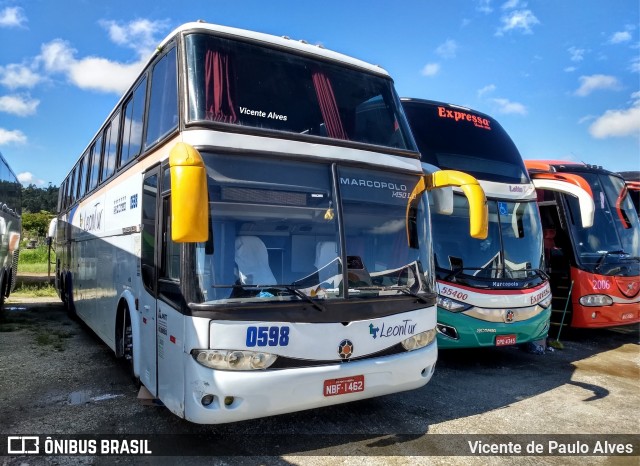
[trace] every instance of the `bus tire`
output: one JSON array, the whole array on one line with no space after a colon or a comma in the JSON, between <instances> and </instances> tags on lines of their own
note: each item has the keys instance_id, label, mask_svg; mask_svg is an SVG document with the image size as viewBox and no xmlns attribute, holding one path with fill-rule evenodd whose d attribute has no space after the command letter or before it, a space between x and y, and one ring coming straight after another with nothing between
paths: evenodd
<instances>
[{"instance_id":1,"label":"bus tire","mask_svg":"<svg viewBox=\"0 0 640 466\"><path fill-rule=\"evenodd\" d=\"M0 318L4 318L5 313L4 309L5 297L4 290L6 282L6 275L4 272L4 268L0 274Z\"/></svg>"},{"instance_id":2,"label":"bus tire","mask_svg":"<svg viewBox=\"0 0 640 466\"><path fill-rule=\"evenodd\" d=\"M0 277L0 307L4 306L6 296L7 298L8 296L8 289L10 288L10 284L8 282L8 276L6 271L3 267Z\"/></svg>"},{"instance_id":3,"label":"bus tire","mask_svg":"<svg viewBox=\"0 0 640 466\"><path fill-rule=\"evenodd\" d=\"M63 303L69 317L75 320L77 317L75 306L73 300L73 295L71 273L66 273L63 282Z\"/></svg>"},{"instance_id":4,"label":"bus tire","mask_svg":"<svg viewBox=\"0 0 640 466\"><path fill-rule=\"evenodd\" d=\"M134 355L135 351L130 313L128 305L124 302L120 307L118 314L117 312L118 320L116 327L118 333L117 338L118 343L117 356L120 356L126 371L135 384L136 388L139 388L141 384L140 379L135 375L134 366Z\"/></svg>"}]
</instances>

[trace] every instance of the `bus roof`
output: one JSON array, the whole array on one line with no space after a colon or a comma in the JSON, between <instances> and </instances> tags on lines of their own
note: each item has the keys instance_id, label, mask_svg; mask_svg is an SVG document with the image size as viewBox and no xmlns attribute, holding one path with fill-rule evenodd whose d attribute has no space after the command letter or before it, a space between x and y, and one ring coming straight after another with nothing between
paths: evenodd
<instances>
[{"instance_id":1,"label":"bus roof","mask_svg":"<svg viewBox=\"0 0 640 466\"><path fill-rule=\"evenodd\" d=\"M160 49L174 37L180 33L190 31L207 31L234 38L251 40L274 46L295 50L303 53L317 56L326 59L339 62L377 74L389 77L388 72L380 66L371 64L361 60L330 50L326 49L321 45L313 45L304 40L298 40L292 39L286 36L279 36L248 30L220 25L209 23L202 21L186 23L178 27L168 35L165 39L161 41L158 48Z\"/></svg>"},{"instance_id":2,"label":"bus roof","mask_svg":"<svg viewBox=\"0 0 640 466\"><path fill-rule=\"evenodd\" d=\"M624 178L621 174L609 171L601 166L587 164L582 162L553 160L525 160L525 167L531 172L547 172L551 173L556 172L598 172L603 173L621 178Z\"/></svg>"}]
</instances>

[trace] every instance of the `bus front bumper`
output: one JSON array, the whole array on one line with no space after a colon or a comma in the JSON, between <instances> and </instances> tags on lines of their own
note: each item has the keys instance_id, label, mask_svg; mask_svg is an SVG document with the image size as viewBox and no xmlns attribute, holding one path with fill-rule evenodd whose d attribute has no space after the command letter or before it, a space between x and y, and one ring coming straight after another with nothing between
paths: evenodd
<instances>
[{"instance_id":1,"label":"bus front bumper","mask_svg":"<svg viewBox=\"0 0 640 466\"><path fill-rule=\"evenodd\" d=\"M601 306L589 307L580 305L578 301L573 303L573 313L571 326L579 328L602 328L627 325L640 323L640 303L628 303L630 304L619 303L609 306Z\"/></svg>"},{"instance_id":2,"label":"bus front bumper","mask_svg":"<svg viewBox=\"0 0 640 466\"><path fill-rule=\"evenodd\" d=\"M435 341L422 349L395 355L324 366L258 371L223 371L210 369L199 364L190 355L186 354L185 419L198 424L215 424L239 421L327 406L414 389L424 386L433 375L437 358L437 345ZM329 396L325 395L325 381L364 375L364 390L356 392ZM206 395L213 395L213 401L206 406L201 402Z\"/></svg>"},{"instance_id":3,"label":"bus front bumper","mask_svg":"<svg viewBox=\"0 0 640 466\"><path fill-rule=\"evenodd\" d=\"M438 307L438 334L437 339L439 349L487 347L501 346L501 342L507 345L521 344L543 339L547 337L551 312L550 307L530 319L511 323L499 323L481 320L461 313L454 313Z\"/></svg>"}]
</instances>

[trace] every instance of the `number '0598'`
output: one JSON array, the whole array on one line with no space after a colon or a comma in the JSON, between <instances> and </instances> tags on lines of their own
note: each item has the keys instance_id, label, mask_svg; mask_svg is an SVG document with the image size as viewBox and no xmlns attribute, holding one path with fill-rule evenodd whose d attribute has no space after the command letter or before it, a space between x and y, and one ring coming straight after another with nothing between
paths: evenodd
<instances>
[{"instance_id":1,"label":"number '0598'","mask_svg":"<svg viewBox=\"0 0 640 466\"><path fill-rule=\"evenodd\" d=\"M289 340L289 326L257 326L251 326L247 328L246 341L246 347L283 346L288 346Z\"/></svg>"}]
</instances>

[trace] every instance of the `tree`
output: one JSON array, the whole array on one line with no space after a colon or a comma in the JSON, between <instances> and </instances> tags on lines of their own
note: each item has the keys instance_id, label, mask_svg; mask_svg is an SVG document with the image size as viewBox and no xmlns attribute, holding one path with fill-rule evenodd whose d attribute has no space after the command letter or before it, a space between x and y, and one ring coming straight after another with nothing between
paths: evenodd
<instances>
[{"instance_id":1,"label":"tree","mask_svg":"<svg viewBox=\"0 0 640 466\"><path fill-rule=\"evenodd\" d=\"M29 184L28 186L22 188L22 212L38 213L42 211L51 212L57 212L57 207L58 194L59 188L56 186L50 185L46 188L39 188L33 184Z\"/></svg>"},{"instance_id":2,"label":"tree","mask_svg":"<svg viewBox=\"0 0 640 466\"><path fill-rule=\"evenodd\" d=\"M23 237L30 235L34 235L38 237L45 237L47 234L50 221L56 215L42 210L41 212L35 213L26 212L22 214L22 221Z\"/></svg>"}]
</instances>

